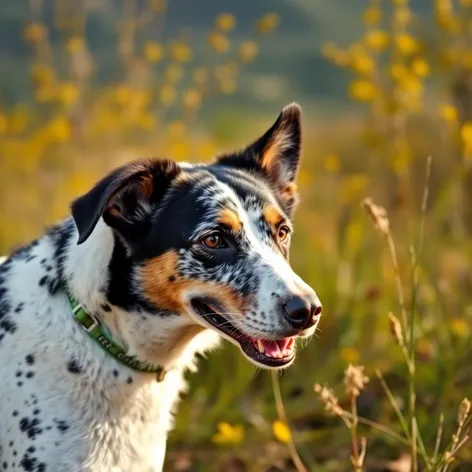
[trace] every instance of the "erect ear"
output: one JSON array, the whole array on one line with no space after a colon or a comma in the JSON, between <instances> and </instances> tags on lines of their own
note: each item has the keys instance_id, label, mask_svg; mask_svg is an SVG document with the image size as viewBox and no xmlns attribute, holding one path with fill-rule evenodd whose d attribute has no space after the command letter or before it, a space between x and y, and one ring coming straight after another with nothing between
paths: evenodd
<instances>
[{"instance_id":1,"label":"erect ear","mask_svg":"<svg viewBox=\"0 0 472 472\"><path fill-rule=\"evenodd\" d=\"M251 169L258 171L264 174L279 193L279 195L286 205L292 208L297 200L295 180L298 173L301 149L301 107L296 103L291 103L283 108L276 121L265 134L254 142L243 151L233 155L222 156L218 160L219 164L240 168Z\"/></svg>"},{"instance_id":2,"label":"erect ear","mask_svg":"<svg viewBox=\"0 0 472 472\"><path fill-rule=\"evenodd\" d=\"M172 182L178 175L181 169L176 163L170 160L155 160L135 161L118 168L98 182L89 192L73 201L71 206L72 214L79 233L78 245L87 240L101 216L109 227L112 227L127 242L132 245L137 239L145 237L150 228L150 220L151 210L163 197Z\"/></svg>"}]
</instances>

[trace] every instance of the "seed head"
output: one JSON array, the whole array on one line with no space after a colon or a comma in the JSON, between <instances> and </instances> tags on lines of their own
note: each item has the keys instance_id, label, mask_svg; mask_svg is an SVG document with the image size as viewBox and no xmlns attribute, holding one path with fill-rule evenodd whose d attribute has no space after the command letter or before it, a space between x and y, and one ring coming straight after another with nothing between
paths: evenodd
<instances>
[{"instance_id":1,"label":"seed head","mask_svg":"<svg viewBox=\"0 0 472 472\"><path fill-rule=\"evenodd\" d=\"M461 403L459 408L458 419L458 423L460 427L462 427L467 419L469 415L471 408L471 402L466 398L464 398Z\"/></svg>"},{"instance_id":2,"label":"seed head","mask_svg":"<svg viewBox=\"0 0 472 472\"><path fill-rule=\"evenodd\" d=\"M364 390L365 386L369 381L368 377L364 375L364 366L350 364L345 371L344 382L346 389L347 394L355 397L359 396L360 392Z\"/></svg>"},{"instance_id":3,"label":"seed head","mask_svg":"<svg viewBox=\"0 0 472 472\"><path fill-rule=\"evenodd\" d=\"M387 212L385 208L375 204L371 198L367 198L362 201L362 206L366 212L373 222L376 229L380 232L384 234L388 234L390 230L390 226L388 217Z\"/></svg>"},{"instance_id":4,"label":"seed head","mask_svg":"<svg viewBox=\"0 0 472 472\"><path fill-rule=\"evenodd\" d=\"M318 384L314 384L314 391L319 394L321 401L325 404L325 409L329 414L333 415L342 416L344 413L333 391L325 386L322 386Z\"/></svg>"},{"instance_id":5,"label":"seed head","mask_svg":"<svg viewBox=\"0 0 472 472\"><path fill-rule=\"evenodd\" d=\"M401 324L397 317L392 313L390 312L388 316L389 316L390 322L390 329L392 334L401 347L404 343L404 339L403 337Z\"/></svg>"}]
</instances>

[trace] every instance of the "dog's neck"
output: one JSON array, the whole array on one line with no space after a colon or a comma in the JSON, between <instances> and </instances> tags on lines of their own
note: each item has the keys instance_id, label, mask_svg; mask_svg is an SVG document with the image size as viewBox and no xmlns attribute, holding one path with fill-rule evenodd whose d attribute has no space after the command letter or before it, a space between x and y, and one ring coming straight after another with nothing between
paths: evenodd
<instances>
[{"instance_id":1,"label":"dog's neck","mask_svg":"<svg viewBox=\"0 0 472 472\"><path fill-rule=\"evenodd\" d=\"M112 231L103 221L99 222L91 235L84 243L77 245L77 233L72 220L67 220L56 230L55 245L56 256L62 269L62 278L73 296L85 307L86 311L100 318L109 329L114 339L128 348L128 354L136 356L142 361L163 365L166 369L185 367L191 364L195 353L206 350L217 343L218 338L216 334L197 325L185 314L163 314L150 307L148 311L145 304L124 307L114 304L114 297L110 295L110 284L115 284L119 287L114 289L119 294L121 284L122 289L132 293L133 287L125 286L133 283L132 273L127 275L132 277L124 281L120 281L121 275L116 266L130 266L126 261L126 253L120 249Z\"/></svg>"}]
</instances>

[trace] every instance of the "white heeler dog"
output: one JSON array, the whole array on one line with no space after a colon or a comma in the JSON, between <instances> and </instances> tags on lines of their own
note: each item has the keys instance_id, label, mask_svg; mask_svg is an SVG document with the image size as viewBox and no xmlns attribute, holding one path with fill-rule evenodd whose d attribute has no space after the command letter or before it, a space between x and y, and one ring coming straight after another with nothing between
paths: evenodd
<instances>
[{"instance_id":1,"label":"white heeler dog","mask_svg":"<svg viewBox=\"0 0 472 472\"><path fill-rule=\"evenodd\" d=\"M258 367L273 369L285 368L294 361L296 339L313 335L320 318L321 304L313 290L294 273L287 261L292 230L291 220L297 201L295 181L299 165L301 135L300 106L292 104L284 108L271 129L244 150L219 157L212 163L192 165L157 159L136 161L115 170L71 205L72 216L29 245L16 251L0 265L0 469L11 471L56 472L154 472L162 470L168 432L172 425L172 410L183 385L183 372L192 366L195 354L213 348L221 336L236 345L247 359Z\"/></svg>"}]
</instances>

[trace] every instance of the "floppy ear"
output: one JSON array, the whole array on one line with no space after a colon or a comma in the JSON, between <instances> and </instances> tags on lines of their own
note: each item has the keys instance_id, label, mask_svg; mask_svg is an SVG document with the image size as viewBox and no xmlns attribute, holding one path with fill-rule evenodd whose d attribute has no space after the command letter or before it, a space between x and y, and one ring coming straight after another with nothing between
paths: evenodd
<instances>
[{"instance_id":1,"label":"floppy ear","mask_svg":"<svg viewBox=\"0 0 472 472\"><path fill-rule=\"evenodd\" d=\"M101 216L107 225L113 228L127 242L131 244L138 239L145 237L150 228L150 223L151 210L162 198L172 182L180 172L180 167L174 162L170 160L140 160L123 166L115 170L96 184L88 193L76 199L71 205L72 215L78 230L79 235L78 244L82 243L88 239Z\"/></svg>"},{"instance_id":2,"label":"floppy ear","mask_svg":"<svg viewBox=\"0 0 472 472\"><path fill-rule=\"evenodd\" d=\"M217 162L222 165L255 170L263 174L278 192L279 196L288 209L292 210L297 200L297 195L295 181L298 173L301 149L301 107L296 103L291 103L283 108L276 121L266 133L241 152L234 155L222 156Z\"/></svg>"}]
</instances>

